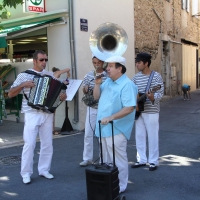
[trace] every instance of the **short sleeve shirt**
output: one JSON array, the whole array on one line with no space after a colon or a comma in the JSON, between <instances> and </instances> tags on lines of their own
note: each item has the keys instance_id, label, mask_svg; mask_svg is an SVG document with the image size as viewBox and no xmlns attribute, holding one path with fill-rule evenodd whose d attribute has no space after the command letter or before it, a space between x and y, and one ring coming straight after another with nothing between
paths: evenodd
<instances>
[{"instance_id":1,"label":"short sleeve shirt","mask_svg":"<svg viewBox=\"0 0 200 200\"><path fill-rule=\"evenodd\" d=\"M98 121L102 119L103 118L108 117L118 112L124 108L125 107L127 107L136 106L137 90L137 86L124 74L114 82L111 78L107 78L105 82L100 86L101 93L99 101L98 112L97 116L96 129L95 133L99 138L99 128ZM120 133L124 134L127 139L130 139L131 134L134 122L135 114L135 108L134 111L131 113L122 118L113 121L114 127L114 135L120 134ZM108 137L112 136L111 126L110 123L106 125L101 125L101 133L102 137Z\"/></svg>"}]
</instances>

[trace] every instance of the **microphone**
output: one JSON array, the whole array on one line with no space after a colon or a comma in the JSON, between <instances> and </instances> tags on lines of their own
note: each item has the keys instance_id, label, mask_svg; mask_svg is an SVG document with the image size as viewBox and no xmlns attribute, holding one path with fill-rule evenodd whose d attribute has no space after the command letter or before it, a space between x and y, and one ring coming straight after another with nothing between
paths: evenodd
<instances>
[{"instance_id":1,"label":"microphone","mask_svg":"<svg viewBox=\"0 0 200 200\"><path fill-rule=\"evenodd\" d=\"M104 77L104 74L100 74L100 75L95 76L95 78L91 79L90 82L96 79Z\"/></svg>"}]
</instances>

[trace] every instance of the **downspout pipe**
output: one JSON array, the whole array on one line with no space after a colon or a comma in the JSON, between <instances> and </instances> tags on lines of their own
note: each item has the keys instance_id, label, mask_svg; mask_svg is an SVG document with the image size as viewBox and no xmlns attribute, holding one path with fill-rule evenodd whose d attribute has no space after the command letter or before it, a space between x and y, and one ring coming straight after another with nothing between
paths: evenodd
<instances>
[{"instance_id":1,"label":"downspout pipe","mask_svg":"<svg viewBox=\"0 0 200 200\"><path fill-rule=\"evenodd\" d=\"M69 37L70 47L71 61L72 77L73 79L77 79L77 71L76 62L75 53L74 36L74 26L73 9L73 0L68 0L69 17ZM79 111L78 96L78 92L77 92L74 98L74 116L73 123L77 123L79 120Z\"/></svg>"}]
</instances>

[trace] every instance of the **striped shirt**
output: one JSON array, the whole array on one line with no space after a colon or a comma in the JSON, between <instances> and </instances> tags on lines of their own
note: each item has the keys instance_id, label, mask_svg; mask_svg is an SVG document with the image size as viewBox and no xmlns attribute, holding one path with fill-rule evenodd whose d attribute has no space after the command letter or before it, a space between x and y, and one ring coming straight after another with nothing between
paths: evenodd
<instances>
[{"instance_id":1,"label":"striped shirt","mask_svg":"<svg viewBox=\"0 0 200 200\"><path fill-rule=\"evenodd\" d=\"M151 83L150 85L150 89L158 85L161 85L161 88L154 93L154 100L155 98L154 104L147 98L145 103L144 106L144 111L141 112L146 113L151 113L149 114L158 113L160 110L160 101L163 95L164 89L163 81L161 75L157 72L155 72ZM132 81L137 85L138 89L138 93L145 93L146 88L150 75L146 75L141 72L139 72L133 77Z\"/></svg>"},{"instance_id":2,"label":"striped shirt","mask_svg":"<svg viewBox=\"0 0 200 200\"><path fill-rule=\"evenodd\" d=\"M19 86L20 84L24 82L33 80L34 76L34 75L22 72L22 73L19 74L11 87L12 88ZM21 113L32 112L38 112L37 110L32 108L33 107L28 106L27 103L28 102L26 98L24 96L23 94L23 97L22 104ZM53 76L53 72L49 72L45 70L44 70L41 72L36 71L32 69L28 69L42 75L48 75ZM26 94L28 98L29 96L30 90L30 88L26 88L26 87L22 89L25 94Z\"/></svg>"},{"instance_id":3,"label":"striped shirt","mask_svg":"<svg viewBox=\"0 0 200 200\"><path fill-rule=\"evenodd\" d=\"M94 70L89 72L85 75L85 76L83 80L83 87L87 85L89 86L89 90L92 91L93 91L95 84L95 79L94 81L95 77L95 72ZM104 70L103 72L104 76L102 78L103 83L107 78L107 74ZM95 107L97 106L96 104Z\"/></svg>"}]
</instances>

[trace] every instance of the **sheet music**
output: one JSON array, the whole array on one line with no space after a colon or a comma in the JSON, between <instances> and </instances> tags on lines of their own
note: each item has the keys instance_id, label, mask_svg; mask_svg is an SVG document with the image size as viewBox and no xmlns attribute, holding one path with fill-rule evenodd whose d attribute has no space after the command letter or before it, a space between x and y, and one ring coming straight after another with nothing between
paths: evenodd
<instances>
[{"instance_id":1,"label":"sheet music","mask_svg":"<svg viewBox=\"0 0 200 200\"><path fill-rule=\"evenodd\" d=\"M67 89L66 91L67 97L66 101L71 101L78 90L82 82L82 80L69 79L69 85L67 85Z\"/></svg>"}]
</instances>

